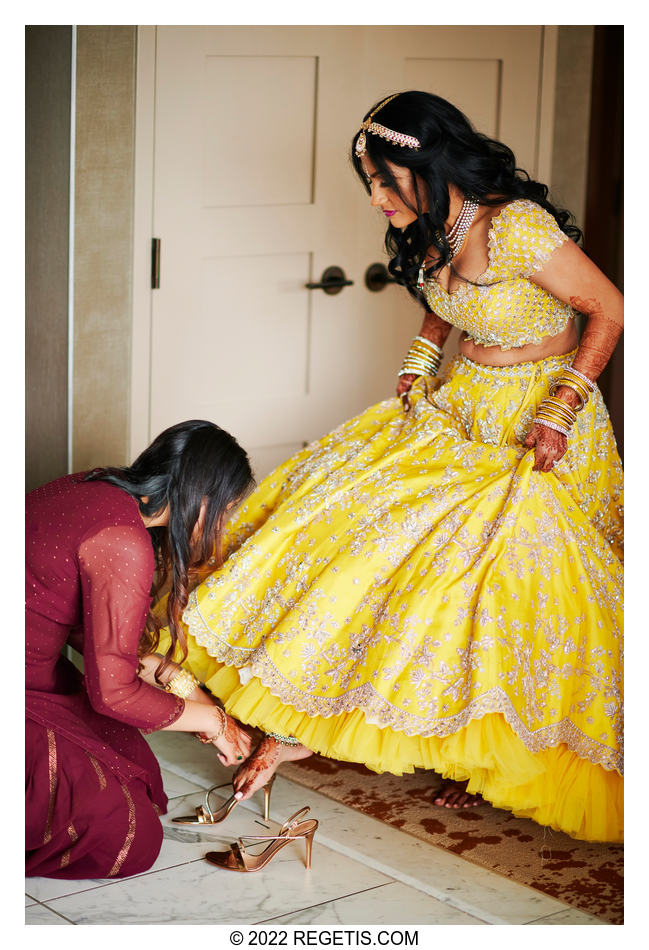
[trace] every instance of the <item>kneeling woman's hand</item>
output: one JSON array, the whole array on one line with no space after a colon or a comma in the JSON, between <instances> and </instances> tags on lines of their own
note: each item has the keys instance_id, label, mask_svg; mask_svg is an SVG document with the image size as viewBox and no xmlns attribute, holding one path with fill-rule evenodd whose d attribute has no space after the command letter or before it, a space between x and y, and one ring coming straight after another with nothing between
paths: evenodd
<instances>
[{"instance_id":1,"label":"kneeling woman's hand","mask_svg":"<svg viewBox=\"0 0 649 950\"><path fill-rule=\"evenodd\" d=\"M251 737L233 718L228 715L219 706L213 706L213 711L219 722L213 730L197 733L198 738L203 742L212 744L217 748L218 757L223 764L227 766L237 765L249 757L251 749Z\"/></svg>"},{"instance_id":2,"label":"kneeling woman's hand","mask_svg":"<svg viewBox=\"0 0 649 950\"><path fill-rule=\"evenodd\" d=\"M179 731L194 732L204 743L212 743L217 749L219 759L227 766L238 765L250 755L251 745L251 736L216 703L213 697L201 688L198 680L189 672L185 672L185 678L190 680L179 692L173 688L174 677L183 671L179 664L170 662L158 681L155 673L164 657L156 654L150 654L140 659L139 677L160 689L165 689L185 699L185 709L175 721L164 727L162 731Z\"/></svg>"}]
</instances>

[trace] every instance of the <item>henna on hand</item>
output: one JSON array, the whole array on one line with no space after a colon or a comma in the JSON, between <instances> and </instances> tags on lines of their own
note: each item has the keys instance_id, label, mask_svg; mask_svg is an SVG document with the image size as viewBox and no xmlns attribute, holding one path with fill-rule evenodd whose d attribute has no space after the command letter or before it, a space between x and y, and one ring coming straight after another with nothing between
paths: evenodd
<instances>
[{"instance_id":1,"label":"henna on hand","mask_svg":"<svg viewBox=\"0 0 649 950\"><path fill-rule=\"evenodd\" d=\"M417 378L416 374L406 374L398 378L399 379L395 395L400 396L409 391Z\"/></svg>"},{"instance_id":2,"label":"henna on hand","mask_svg":"<svg viewBox=\"0 0 649 950\"><path fill-rule=\"evenodd\" d=\"M238 747L240 743L242 734L246 735L244 732L234 719L226 714L225 715L225 719L224 730L222 736L225 741Z\"/></svg>"},{"instance_id":3,"label":"henna on hand","mask_svg":"<svg viewBox=\"0 0 649 950\"><path fill-rule=\"evenodd\" d=\"M248 760L237 772L233 783L236 790L245 795L259 774L271 768L276 763L280 753L279 745L276 740L269 736L264 736L254 753Z\"/></svg>"},{"instance_id":4,"label":"henna on hand","mask_svg":"<svg viewBox=\"0 0 649 950\"><path fill-rule=\"evenodd\" d=\"M410 408L410 402L408 394L417 377L415 374L407 374L398 378L399 380L396 391L396 396L401 398L403 406L405 412L408 412Z\"/></svg>"},{"instance_id":5,"label":"henna on hand","mask_svg":"<svg viewBox=\"0 0 649 950\"><path fill-rule=\"evenodd\" d=\"M419 335L427 339L431 342L442 348L452 328L449 323L432 312L428 312L425 316Z\"/></svg>"},{"instance_id":6,"label":"henna on hand","mask_svg":"<svg viewBox=\"0 0 649 950\"><path fill-rule=\"evenodd\" d=\"M535 449L535 462L532 471L550 472L555 462L560 460L565 454L567 450L567 438L564 434L535 422L524 441L524 446Z\"/></svg>"},{"instance_id":7,"label":"henna on hand","mask_svg":"<svg viewBox=\"0 0 649 950\"><path fill-rule=\"evenodd\" d=\"M558 386L554 392L554 396L559 398L573 409L578 410L581 406L581 399L578 393L568 386Z\"/></svg>"},{"instance_id":8,"label":"henna on hand","mask_svg":"<svg viewBox=\"0 0 649 950\"><path fill-rule=\"evenodd\" d=\"M238 760L247 758L250 752L250 748L251 740L248 734L233 718L229 716L221 709L221 713L223 717L223 728L212 737L206 737L207 741L212 743L217 750L219 757L225 761L227 753L222 750L230 747Z\"/></svg>"},{"instance_id":9,"label":"henna on hand","mask_svg":"<svg viewBox=\"0 0 649 950\"><path fill-rule=\"evenodd\" d=\"M601 374L608 362L623 331L623 324L604 313L603 308L599 301L594 298L584 299L577 297L570 297L570 303L573 308L588 317L587 323L582 335L573 364L574 368L585 375L594 382Z\"/></svg>"}]
</instances>

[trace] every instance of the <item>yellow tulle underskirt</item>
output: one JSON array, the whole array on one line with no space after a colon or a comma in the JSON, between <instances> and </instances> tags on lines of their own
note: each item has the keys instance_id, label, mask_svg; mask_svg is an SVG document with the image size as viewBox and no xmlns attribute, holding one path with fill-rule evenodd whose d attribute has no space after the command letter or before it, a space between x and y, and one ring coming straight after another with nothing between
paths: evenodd
<instances>
[{"instance_id":1,"label":"yellow tulle underskirt","mask_svg":"<svg viewBox=\"0 0 649 950\"><path fill-rule=\"evenodd\" d=\"M222 702L227 712L236 719L253 727L295 737L312 751L340 761L358 762L361 749L363 763L373 771L400 774L419 768L434 771L457 782L469 779L468 792L480 794L493 805L584 841L623 842L623 779L616 770L608 771L580 757L562 744L531 754L500 713L494 713L472 720L455 734L444 738L411 736L369 724L360 710L328 718L313 718L280 701L255 677L242 684L237 668L225 666L209 656L190 639L189 654L183 664ZM604 810L586 805L604 801L608 804ZM410 766L397 771L394 762L408 762ZM164 638L159 647L164 652L171 643Z\"/></svg>"}]
</instances>

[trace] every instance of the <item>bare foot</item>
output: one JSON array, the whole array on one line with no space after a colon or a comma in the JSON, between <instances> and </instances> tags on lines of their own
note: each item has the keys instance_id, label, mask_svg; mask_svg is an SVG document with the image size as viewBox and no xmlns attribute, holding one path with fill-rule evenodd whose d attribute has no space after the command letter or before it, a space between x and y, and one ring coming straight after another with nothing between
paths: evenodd
<instances>
[{"instance_id":1,"label":"bare foot","mask_svg":"<svg viewBox=\"0 0 649 950\"><path fill-rule=\"evenodd\" d=\"M241 800L246 799L252 796L254 792L266 785L281 763L285 761L294 761L308 757L314 753L302 745L286 745L268 736L264 736L254 752L239 768L233 777L233 785L236 793L241 793Z\"/></svg>"},{"instance_id":2,"label":"bare foot","mask_svg":"<svg viewBox=\"0 0 649 950\"><path fill-rule=\"evenodd\" d=\"M446 780L436 796L433 800L433 803L444 807L457 809L474 807L483 803L485 799L479 794L470 794L466 792L468 781L458 782L450 780Z\"/></svg>"}]
</instances>

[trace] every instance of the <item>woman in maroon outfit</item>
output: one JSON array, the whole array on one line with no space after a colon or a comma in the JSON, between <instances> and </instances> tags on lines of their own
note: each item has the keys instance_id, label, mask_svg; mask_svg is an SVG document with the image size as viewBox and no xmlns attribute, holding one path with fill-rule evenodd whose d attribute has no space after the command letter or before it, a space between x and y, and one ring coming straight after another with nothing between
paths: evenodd
<instances>
[{"instance_id":1,"label":"woman in maroon outfit","mask_svg":"<svg viewBox=\"0 0 649 950\"><path fill-rule=\"evenodd\" d=\"M253 480L246 454L230 435L209 422L190 421L163 432L130 467L105 469L63 477L27 495L26 764L27 874L72 879L123 877L147 870L157 858L163 838L159 816L167 807L158 764L141 734L161 729L196 732L213 742L223 763L232 765L250 755L250 737L165 657L156 670L139 659L155 652L159 623L169 623L174 641L183 640L178 621L187 601L190 574L220 550L220 533L228 511L249 489ZM165 619L156 619L149 607L170 571L172 580ZM83 654L84 676L60 652L67 642Z\"/></svg>"}]
</instances>

